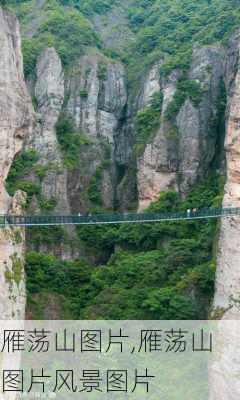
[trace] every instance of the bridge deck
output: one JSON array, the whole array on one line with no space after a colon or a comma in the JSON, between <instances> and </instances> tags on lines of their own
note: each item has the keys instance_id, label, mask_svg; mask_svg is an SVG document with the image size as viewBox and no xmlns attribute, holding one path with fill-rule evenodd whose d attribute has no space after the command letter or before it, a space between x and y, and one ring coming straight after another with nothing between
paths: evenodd
<instances>
[{"instance_id":1,"label":"bridge deck","mask_svg":"<svg viewBox=\"0 0 240 400\"><path fill-rule=\"evenodd\" d=\"M192 220L228 217L240 215L240 208L211 208L209 209L200 209L196 211L186 211L162 213L141 213L111 214L79 215L67 215L63 216L57 215L45 215L24 216L4 215L0 216L0 227L13 226L44 226L67 225L94 225L113 224L136 223L146 223L166 221L171 221Z\"/></svg>"}]
</instances>

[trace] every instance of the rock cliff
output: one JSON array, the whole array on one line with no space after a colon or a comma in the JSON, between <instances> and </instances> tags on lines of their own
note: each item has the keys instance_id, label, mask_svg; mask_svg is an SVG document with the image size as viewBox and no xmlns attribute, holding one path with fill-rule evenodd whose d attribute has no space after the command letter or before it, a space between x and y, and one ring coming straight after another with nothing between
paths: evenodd
<instances>
[{"instance_id":1,"label":"rock cliff","mask_svg":"<svg viewBox=\"0 0 240 400\"><path fill-rule=\"evenodd\" d=\"M221 219L217 255L217 268L215 284L215 293L212 316L214 318L223 319L218 324L218 331L220 339L220 349L218 357L212 362L210 370L210 400L237 400L239 397L239 329L240 271L239 255L240 241L239 233L240 225L240 218L236 216L229 218ZM240 66L239 62L240 48L240 34L238 31L231 39L226 56L225 73L225 79L227 91L226 130L225 146L226 160L226 182L224 192L223 207L240 207L240 151Z\"/></svg>"},{"instance_id":2,"label":"rock cliff","mask_svg":"<svg viewBox=\"0 0 240 400\"><path fill-rule=\"evenodd\" d=\"M116 170L115 155L119 132L119 126L127 100L127 95L125 77L125 70L121 63L111 61L100 55L89 55L81 58L71 74L67 79L67 102L66 109L68 114L73 118L78 132L86 138L86 145L80 148L79 165L75 170L69 173L68 185L71 208L75 212L85 210L92 204L110 209L114 208L116 192ZM98 198L94 198L94 190L99 191Z\"/></svg>"},{"instance_id":3,"label":"rock cliff","mask_svg":"<svg viewBox=\"0 0 240 400\"><path fill-rule=\"evenodd\" d=\"M12 163L15 157L21 150L24 139L31 129L32 113L31 102L24 82L23 73L21 49L21 41L18 23L15 17L0 8L0 108L0 127L1 133L0 145L1 149L0 156L0 214L14 213L18 214L22 212L21 209L24 205L25 195L18 191L12 199L5 190L5 181ZM25 303L24 258L24 232L20 229L13 229L9 228L0 231L0 264L1 268L0 277L1 286L0 297L1 319L19 319L24 317Z\"/></svg>"},{"instance_id":4,"label":"rock cliff","mask_svg":"<svg viewBox=\"0 0 240 400\"><path fill-rule=\"evenodd\" d=\"M191 90L187 91L177 70L173 71L167 79L160 72L160 65L155 65L145 79L143 93L140 97L140 110L149 106L151 96L160 90L163 95L163 100L160 121L160 127L151 141L147 143L144 152L137 160L137 177L139 197L139 208L143 209L159 197L159 193L168 190L177 190L184 196L195 182L203 177L208 170L215 156L218 133L214 124L218 117L217 100L221 94L221 80L223 76L224 50L218 46L211 46L202 48L194 48L191 65L186 80L196 87L198 86L199 96L198 100L191 98ZM179 101L181 95L183 100L173 109L172 105ZM168 113L172 108L172 114Z\"/></svg>"},{"instance_id":5,"label":"rock cliff","mask_svg":"<svg viewBox=\"0 0 240 400\"><path fill-rule=\"evenodd\" d=\"M239 55L240 49L240 34L239 32L231 39L226 58L226 83L228 96L226 122L226 137L225 141L226 163L226 183L224 192L223 207L240 207L240 178L239 174L240 168L240 75ZM233 218L222 219L220 228L219 247L217 262L216 289L214 305L216 309L223 312L227 310L231 313L239 309L240 266L239 259L239 250L240 246L239 227L240 221L239 217L231 217Z\"/></svg>"},{"instance_id":6,"label":"rock cliff","mask_svg":"<svg viewBox=\"0 0 240 400\"><path fill-rule=\"evenodd\" d=\"M65 72L59 56L54 48L46 48L39 57L36 68L36 78L30 85L36 111L34 129L30 130L31 120L31 107L23 80L20 41L16 20L8 14L2 12L2 25L1 29L2 51L1 65L2 71L1 122L3 131L1 145L4 149L1 159L0 204L3 214L11 209L11 201L3 185L15 156L20 152L23 140L25 149L34 149L39 157L36 168L28 173L28 179L40 186L40 195L33 198L30 209L35 212L74 213L106 209L113 210L125 210L138 201L138 210L143 210L164 191L176 189L183 197L194 184L204 177L219 156L219 144L222 139L219 129L219 103L225 82L228 94L228 115L226 147L228 176L224 204L233 204L238 201L237 163L238 158L237 141L238 118L237 109L237 56L238 43L236 37L232 41L228 53L219 45L194 47L189 69L184 75L177 68L167 77L161 69L163 61L156 62L145 74L134 93L128 88L126 67L121 63L108 58L97 50L90 49ZM142 145L140 155L136 150L135 145L138 139L137 116L152 107L152 101L155 95L161 95L161 106L157 112L158 126ZM226 307L226 302L219 293L221 285L221 267L218 272L216 304ZM220 249L227 248L224 243L229 221L223 221L220 239ZM225 251L218 258L225 264ZM238 226L233 219L231 229Z\"/></svg>"},{"instance_id":7,"label":"rock cliff","mask_svg":"<svg viewBox=\"0 0 240 400\"><path fill-rule=\"evenodd\" d=\"M162 68L163 60L154 63L145 72L134 91L128 83L127 68L120 62L107 57L97 49L86 49L85 53L65 70L55 48L45 48L37 61L35 76L29 84L35 109L35 114L24 82L19 28L16 19L9 13L0 9L0 149L0 214L22 214L27 195L18 190L12 198L6 193L5 182L12 164L22 149L35 151L38 157L36 167L27 173L26 179L41 188L31 199L29 211L41 213L52 212L61 214L126 210L134 207L142 211L163 192L173 190L179 192L183 198L195 183L206 177L209 171L223 172L224 152L226 156L226 181L223 207L240 207L240 32L235 33L226 49L219 45L195 46L186 72L176 68L167 76ZM217 268L213 316L239 319L240 290L239 235L240 218L233 217L221 220L217 256ZM3 319L23 318L25 306L24 257L25 247L25 235L22 229L9 227L0 231L0 311ZM116 46L121 49L128 35L132 36L127 26L121 38L116 31L109 32L104 23L104 18L95 16L93 23L108 47ZM212 377L212 400L219 399L219 381L224 385L234 363L223 358L223 364L228 372L221 373L218 367ZM82 249L69 250L69 246L57 244L57 255L62 258L73 258L82 254ZM219 124L225 111L221 104L226 90L227 97L225 149L223 150L224 131ZM108 14L113 26L117 24L115 11ZM153 117L155 124L149 136L145 135ZM223 399L232 398L223 388L221 395ZM138 144L139 123L144 123L141 127L142 138ZM73 228L66 232L72 239L76 233ZM127 16L123 13L121 17L125 22ZM53 250L51 242L47 249Z\"/></svg>"},{"instance_id":8,"label":"rock cliff","mask_svg":"<svg viewBox=\"0 0 240 400\"><path fill-rule=\"evenodd\" d=\"M36 103L36 123L31 136L27 137L26 144L27 148L35 150L39 157L38 164L44 172L44 176L40 178L42 198L46 201L54 200L56 202L55 209L56 212L68 213L70 212L67 196L67 174L63 164L63 158L61 154L56 134L56 124L59 118L61 112L64 99L64 74L61 61L54 48L47 48L40 57L37 64L36 81L34 91L34 96Z\"/></svg>"},{"instance_id":9,"label":"rock cliff","mask_svg":"<svg viewBox=\"0 0 240 400\"><path fill-rule=\"evenodd\" d=\"M37 61L36 82L31 85L37 108L36 125L31 135L25 142L25 149L34 149L39 156L38 165L46 170L44 177L38 178L36 173L32 173L27 177L34 182L38 181L41 187L41 199L48 201L54 200L54 212L63 214L83 212L94 206L113 209L116 197L116 183L117 177L115 154L118 150L121 154L125 152L124 143L119 151L119 143L121 139L121 121L127 101L127 94L124 68L120 63L112 62L101 55L95 54L81 57L69 72L64 75L60 59L56 52L53 48L47 48ZM33 209L40 211L41 205L38 200L38 206L33 205ZM58 125L61 133L58 136Z\"/></svg>"},{"instance_id":10,"label":"rock cliff","mask_svg":"<svg viewBox=\"0 0 240 400\"><path fill-rule=\"evenodd\" d=\"M162 61L155 63L138 84L137 95L127 88L126 68L119 62L113 61L96 51L89 51L88 55L83 56L64 74L60 59L54 48L46 49L38 60L36 71L37 78L32 90L37 106L37 123L30 138L26 142L26 147L35 149L39 155L39 165L46 169L46 174L41 179L41 199L55 203L52 211L62 213L75 213L105 208L110 210L119 209L125 210L138 205L139 210L143 210L164 191L177 190L183 197L199 179L203 178L218 156L218 146L221 134L218 129L219 119L219 100L222 96L224 65L224 49L218 45L194 49L190 67L187 74L184 78L179 70L174 70L167 78L161 71ZM159 121L158 127L142 145L143 150L139 155L135 150L135 144L138 140L137 117L150 109L155 95L161 96L162 102L157 117ZM30 179L39 181L35 174ZM62 129L59 136L58 128L59 124ZM42 205L38 204L39 212Z\"/></svg>"}]
</instances>

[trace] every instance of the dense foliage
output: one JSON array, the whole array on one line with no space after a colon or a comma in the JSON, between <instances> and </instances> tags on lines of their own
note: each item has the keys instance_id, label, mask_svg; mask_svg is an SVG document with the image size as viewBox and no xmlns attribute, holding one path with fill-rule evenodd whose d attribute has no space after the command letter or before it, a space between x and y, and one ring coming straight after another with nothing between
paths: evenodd
<instances>
[{"instance_id":1,"label":"dense foliage","mask_svg":"<svg viewBox=\"0 0 240 400\"><path fill-rule=\"evenodd\" d=\"M27 272L28 308L34 318L43 318L52 298L55 304L61 304L58 318L168 319L206 318L213 292L215 265L214 249L217 225L214 221L161 223L104 227L78 227L76 245L84 249L85 259L69 262L59 261L56 257L39 253L39 245L56 245L69 239L62 228L43 228L30 231L29 241L35 250L27 255ZM73 63L91 47L113 57L121 58L128 68L129 89L136 89L143 72L156 61L161 61L160 73L163 79L175 68L182 71L173 100L166 109L164 117L172 121L187 97L196 106L201 101L202 91L198 83L187 79L187 72L191 59L193 45L207 45L217 42L225 43L233 31L240 23L240 5L239 0L47 0L40 7L36 0L8 0L8 5L12 6L21 20L23 35L24 69L27 77L34 76L37 58L45 47L54 46L61 57L65 69L69 69ZM184 201L174 192L163 193L159 200L150 206L149 211L163 211L184 210L188 208L217 206L221 203L222 183L218 178L212 177L195 188ZM53 210L56 203L55 199L46 200L41 197L40 187L24 178L33 170L40 180L47 171L37 163L37 155L32 152L24 152L16 158L7 180L7 189L11 195L19 188L27 191L29 200L35 195L44 210ZM106 49L95 29L93 21L96 15L107 25L109 11L115 7L121 7L133 36L119 49ZM83 133L76 132L73 120L63 113L56 126L56 132L67 169L77 169L82 147L89 145ZM161 122L162 94L157 92L153 97L150 105L136 115L136 155L141 154L145 146L153 137ZM87 188L88 200L99 210L102 206L100 185L104 169L108 167L108 156L98 167ZM218 114L212 120L212 135L217 131L222 139L225 102L222 95L218 105ZM98 69L98 78L103 82L106 76L106 67L103 62ZM87 90L81 90L80 97L85 100L88 96ZM171 138L177 136L176 128L172 122Z\"/></svg>"},{"instance_id":2,"label":"dense foliage","mask_svg":"<svg viewBox=\"0 0 240 400\"><path fill-rule=\"evenodd\" d=\"M84 259L74 262L62 262L54 257L37 253L29 253L27 259L27 286L29 294L29 308L34 318L42 318L50 296L57 296L63 305L60 318L153 319L181 319L206 318L214 287L215 264L214 255L214 240L216 229L216 223L212 221L190 222L160 223L140 225L131 225L104 227L79 227L78 232L79 241L91 255L106 262L102 267L91 265ZM180 210L195 206L204 207L210 207L221 201L218 196L221 191L221 182L214 177L198 186L183 203L175 192L170 192L162 195L159 200L151 205L150 210L163 211Z\"/></svg>"},{"instance_id":3,"label":"dense foliage","mask_svg":"<svg viewBox=\"0 0 240 400\"><path fill-rule=\"evenodd\" d=\"M32 37L27 36L23 38L23 44L24 66L26 76L34 73L37 58L42 51L47 47L54 46L60 56L65 67L69 66L78 57L83 54L87 46L100 47L100 41L88 20L75 8L70 8L66 9L61 6L55 1L47 1L42 10L41 23L37 31L33 33ZM34 10L34 2L20 2L20 5L15 6L16 11L22 22L22 26L29 27L29 16Z\"/></svg>"},{"instance_id":4,"label":"dense foliage","mask_svg":"<svg viewBox=\"0 0 240 400\"><path fill-rule=\"evenodd\" d=\"M168 106L165 112L165 116L167 119L171 119L173 117L177 114L187 98L191 100L192 104L196 106L200 103L202 95L202 90L200 86L200 84L195 81L189 80L183 77L180 78L177 84L177 89L174 95L174 97L172 101Z\"/></svg>"},{"instance_id":5,"label":"dense foliage","mask_svg":"<svg viewBox=\"0 0 240 400\"><path fill-rule=\"evenodd\" d=\"M104 48L91 23L94 16L99 15L103 18L107 18L108 11L115 7L120 7L126 15L129 27L135 36L135 40L125 43L119 54L117 49L112 49L113 55L120 56L128 64L131 83L138 79L144 68L155 61L164 60L161 69L162 73L167 74L174 68L187 69L190 62L193 45L206 45L217 42L225 43L233 31L240 25L240 3L236 0L201 0L197 1L187 0L125 0L121 2L117 0L49 0L43 5L42 13L39 17L42 22L31 38L24 38L25 69L26 73L32 73L37 56L42 49L48 45L54 45L63 59L64 65L68 65L84 52L85 46L101 46L104 52ZM13 5L24 27L28 28L31 23L31 16L36 8L35 0L11 0L7 3Z\"/></svg>"},{"instance_id":6,"label":"dense foliage","mask_svg":"<svg viewBox=\"0 0 240 400\"><path fill-rule=\"evenodd\" d=\"M64 160L65 166L69 169L73 169L77 167L79 159L80 150L84 145L88 145L89 143L88 139L86 138L84 134L75 132L75 125L73 119L68 115L64 113L60 117L56 125L56 132L59 144L62 152L64 156Z\"/></svg>"},{"instance_id":7,"label":"dense foliage","mask_svg":"<svg viewBox=\"0 0 240 400\"><path fill-rule=\"evenodd\" d=\"M34 195L40 194L40 190L39 186L31 182L27 179L25 179L25 176L32 171L36 164L39 158L38 154L33 150L27 150L18 155L15 159L10 170L8 177L6 181L6 188L9 194L12 195L18 190L22 190L26 192L29 200Z\"/></svg>"},{"instance_id":8,"label":"dense foliage","mask_svg":"<svg viewBox=\"0 0 240 400\"><path fill-rule=\"evenodd\" d=\"M157 129L160 125L160 119L163 97L162 92L157 92L152 96L150 105L142 111L138 112L136 119L136 151L137 155L141 154L144 149L146 144L150 142L153 136Z\"/></svg>"},{"instance_id":9,"label":"dense foliage","mask_svg":"<svg viewBox=\"0 0 240 400\"><path fill-rule=\"evenodd\" d=\"M201 0L197 1L187 0L135 0L133 5L129 10L129 16L131 25L136 34L136 40L131 43L125 57L126 61L129 65L131 81L148 65L160 59L164 61L161 67L162 73L167 74L175 68L187 69L191 60L191 54L193 45L206 45L217 42L221 42L225 43L234 30L239 26L240 20L240 5L238 1L234 0Z\"/></svg>"},{"instance_id":10,"label":"dense foliage","mask_svg":"<svg viewBox=\"0 0 240 400\"><path fill-rule=\"evenodd\" d=\"M120 3L120 1L118 0L59 0L61 4L75 7L83 13L89 16L95 13L99 14L103 14L109 10L110 10L112 5Z\"/></svg>"}]
</instances>

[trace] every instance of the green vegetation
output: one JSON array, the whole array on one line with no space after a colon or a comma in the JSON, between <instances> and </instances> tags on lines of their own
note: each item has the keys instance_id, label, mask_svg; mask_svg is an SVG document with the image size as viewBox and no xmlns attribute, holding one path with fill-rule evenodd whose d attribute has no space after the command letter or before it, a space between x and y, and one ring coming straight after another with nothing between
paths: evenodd
<instances>
[{"instance_id":1,"label":"green vegetation","mask_svg":"<svg viewBox=\"0 0 240 400\"><path fill-rule=\"evenodd\" d=\"M13 243L17 245L22 243L23 241L23 237L21 229L16 228L13 233Z\"/></svg>"},{"instance_id":2,"label":"green vegetation","mask_svg":"<svg viewBox=\"0 0 240 400\"><path fill-rule=\"evenodd\" d=\"M40 205L42 211L51 211L55 209L53 208L55 208L57 204L57 200L54 198L48 199L44 199L43 196L41 196Z\"/></svg>"},{"instance_id":3,"label":"green vegetation","mask_svg":"<svg viewBox=\"0 0 240 400\"><path fill-rule=\"evenodd\" d=\"M44 198L41 192L41 182L49 171L57 167L50 163L44 166L37 164L39 157L38 153L34 150L25 150L16 157L12 165L6 181L6 188L9 194L13 196L16 191L19 190L26 192L27 196L27 200L26 207L29 206L34 195L38 199L39 205L43 211L50 211L54 209L58 201L55 198L47 199ZM34 174L39 178L39 182L32 181Z\"/></svg>"},{"instance_id":4,"label":"green vegetation","mask_svg":"<svg viewBox=\"0 0 240 400\"><path fill-rule=\"evenodd\" d=\"M87 98L88 97L88 93L86 89L84 89L80 90L80 94L79 92L81 98Z\"/></svg>"},{"instance_id":5,"label":"green vegetation","mask_svg":"<svg viewBox=\"0 0 240 400\"><path fill-rule=\"evenodd\" d=\"M64 157L64 162L66 167L71 170L74 169L78 166L80 151L82 147L89 144L89 140L81 133L76 133L75 129L75 125L73 119L69 116L67 114L63 113L60 117L56 125L56 131L59 144Z\"/></svg>"},{"instance_id":6,"label":"green vegetation","mask_svg":"<svg viewBox=\"0 0 240 400\"><path fill-rule=\"evenodd\" d=\"M63 307L63 317L73 318L112 319L183 319L206 318L213 293L215 271L214 240L216 229L216 222L211 221L159 223L140 225L129 225L105 227L95 226L78 227L78 236L81 243L90 253L105 261L102 267L91 265L84 259L74 262L61 262L54 257L36 253L30 253L27 258L27 285L29 296L29 308L32 312L34 317L41 317L47 304L46 297L51 295L61 296ZM163 193L159 200L150 206L149 211L163 211L184 210L189 207L211 207L222 192L222 182L217 177L213 176L195 188L183 202L175 192ZM33 299L38 298L37 307Z\"/></svg>"},{"instance_id":7,"label":"green vegetation","mask_svg":"<svg viewBox=\"0 0 240 400\"><path fill-rule=\"evenodd\" d=\"M176 115L187 98L190 99L194 106L198 106L201 100L203 92L198 82L191 80L186 80L188 79L182 77L178 82L176 91L174 97L172 101L168 106L165 112L165 117L170 120L172 118Z\"/></svg>"},{"instance_id":8,"label":"green vegetation","mask_svg":"<svg viewBox=\"0 0 240 400\"><path fill-rule=\"evenodd\" d=\"M199 44L201 46L219 42L225 43L232 33L240 25L240 6L238 0L200 0L196 2L189 0L134 0L129 6L127 14L128 24L136 39L124 44L123 49L119 52L115 49L105 49L98 36L92 27L91 23L93 16L97 14L103 16L115 6L122 7L126 14L126 9L119 0L50 0L42 7L42 23L31 39L24 38L25 74L33 74L37 56L47 46L54 46L60 55L65 66L69 66L78 57L84 53L86 47L101 47L102 51L114 58L121 58L128 65L129 75L129 81L131 85L136 84L144 71L156 61L163 60L161 67L161 73L167 75L175 68L187 71L190 63L193 45ZM25 29L31 22L31 13L34 13L35 1L21 0L9 0L8 5L12 6L17 13Z\"/></svg>"},{"instance_id":9,"label":"green vegetation","mask_svg":"<svg viewBox=\"0 0 240 400\"><path fill-rule=\"evenodd\" d=\"M66 238L66 233L63 228L64 227L58 226L47 226L45 227L34 227L30 229L27 233L28 234L27 239L28 243L31 245L35 248L39 246L41 244L48 246L52 246L57 245L58 247L60 242L65 242Z\"/></svg>"},{"instance_id":10,"label":"green vegetation","mask_svg":"<svg viewBox=\"0 0 240 400\"><path fill-rule=\"evenodd\" d=\"M119 3L119 0L59 0L61 4L66 5L70 5L74 6L83 13L87 16L90 16L95 13L98 14L104 14L109 10L110 10L112 5Z\"/></svg>"},{"instance_id":11,"label":"green vegetation","mask_svg":"<svg viewBox=\"0 0 240 400\"><path fill-rule=\"evenodd\" d=\"M87 20L76 8L63 8L56 0L46 5L42 12L45 17L38 30L33 36L32 38L26 37L23 40L24 67L26 76L34 75L36 62L39 55L46 47L54 47L57 51L61 58L64 66L67 67L81 55L83 56L86 46L100 47L100 40ZM29 21L28 16L32 10L31 6L24 9L16 4L15 9L22 22L23 26L28 26Z\"/></svg>"},{"instance_id":12,"label":"green vegetation","mask_svg":"<svg viewBox=\"0 0 240 400\"><path fill-rule=\"evenodd\" d=\"M107 75L107 67L105 63L103 62L102 62L98 64L97 76L100 81L104 81L106 79Z\"/></svg>"},{"instance_id":13,"label":"green vegetation","mask_svg":"<svg viewBox=\"0 0 240 400\"><path fill-rule=\"evenodd\" d=\"M175 68L186 71L190 65L193 45L207 45L218 42L225 43L234 30L238 28L240 21L240 4L235 0L200 0L196 2L189 0L135 0L129 10L129 18L132 29L136 35L136 39L130 43L126 52L125 51L124 59L129 66L130 82L137 82L141 75L151 64L162 59L163 63L161 67L162 74L167 75Z\"/></svg>"},{"instance_id":14,"label":"green vegetation","mask_svg":"<svg viewBox=\"0 0 240 400\"><path fill-rule=\"evenodd\" d=\"M88 192L88 196L90 201L96 206L102 206L102 200L100 188L100 184L102 179L102 174L105 169L109 166L109 162L108 160L104 160L96 169L95 173L92 177L89 185Z\"/></svg>"},{"instance_id":15,"label":"green vegetation","mask_svg":"<svg viewBox=\"0 0 240 400\"><path fill-rule=\"evenodd\" d=\"M87 281L90 274L90 268L88 268L86 264L80 261L72 262L62 262L50 255L41 255L38 253L33 252L27 255L26 271L29 278L27 290L29 295L28 299L33 313L33 317L43 318L43 306L46 301L46 296L53 296L53 294L58 294L61 298L61 318L71 318L72 316L76 318L79 313L79 296L80 286L84 284ZM42 296L36 302L34 300L37 294Z\"/></svg>"},{"instance_id":16,"label":"green vegetation","mask_svg":"<svg viewBox=\"0 0 240 400\"><path fill-rule=\"evenodd\" d=\"M150 142L160 125L160 120L163 97L162 92L158 92L153 95L151 100L151 104L142 111L137 113L136 120L136 143L135 150L137 155L140 155L144 151L146 144Z\"/></svg>"},{"instance_id":17,"label":"green vegetation","mask_svg":"<svg viewBox=\"0 0 240 400\"><path fill-rule=\"evenodd\" d=\"M95 260L92 266L84 259L73 262L63 262L52 256L38 253L41 244L50 249L68 240L62 227L32 229L27 240L35 251L27 255L27 274L28 306L35 318L42 318L52 295L62 306L61 318L165 319L206 318L213 293L215 266L214 250L217 225L215 221L181 222L115 226L77 227L77 246L85 248L83 254L90 254ZM156 62L162 61L160 68L161 79L166 79L173 69L179 69L181 75L174 98L165 112L165 118L171 121L168 137L174 141L179 135L172 121L187 98L196 106L200 103L203 93L199 84L195 81L187 79L193 46L205 46L218 42L225 44L230 35L240 23L240 3L236 0L143 0L133 0L127 12L128 23L136 38L123 45L121 50L106 49L93 28L92 19L96 14L107 18L107 12L116 5L122 7L121 0L48 0L36 11L36 1L11 0L7 3L13 6L21 20L23 32L29 32L23 39L24 66L26 76L33 77L38 56L48 46L54 46L59 54L66 69L70 69L73 63L90 48L101 49L102 53L122 60L128 68L128 84L130 91L137 89L144 73ZM149 207L149 211L170 211L198 207L216 207L222 203L222 182L215 175L195 187L185 200L181 200L177 193L169 192L161 195L160 199ZM6 185L11 195L19 188L27 191L29 200L35 194L45 212L54 210L57 199L44 199L40 192L40 187L26 180L32 170L42 182L49 167L37 165L37 155L25 152L17 157L9 174ZM66 167L71 170L78 168L80 155L88 141L83 134L77 132L73 120L64 112L55 128ZM136 156L140 155L161 124L162 94L156 92L150 105L136 116ZM109 155L100 164L90 182L87 193L93 207L100 209L102 205L100 186L104 169L108 167ZM219 96L217 116L212 118L212 128L208 135L217 135L219 149L223 149L225 97ZM104 61L99 63L97 74L100 81L106 80L107 70ZM88 97L87 91L83 88L78 94L83 100ZM33 27L35 12L39 13L36 19L36 31Z\"/></svg>"},{"instance_id":18,"label":"green vegetation","mask_svg":"<svg viewBox=\"0 0 240 400\"><path fill-rule=\"evenodd\" d=\"M19 154L15 159L12 165L6 181L6 188L9 194L12 195L18 190L22 190L26 192L28 196L28 201L33 197L31 196L40 194L40 188L38 184L33 183L26 179L27 175L31 173L39 158L38 154L33 150L26 150Z\"/></svg>"},{"instance_id":19,"label":"green vegetation","mask_svg":"<svg viewBox=\"0 0 240 400\"><path fill-rule=\"evenodd\" d=\"M111 57L120 58L128 65L130 85L135 85L145 70L156 61L163 60L161 67L161 74L167 75L176 68L186 72L190 64L193 45L207 45L218 42L226 43L227 40L240 23L240 7L237 0L200 0L196 2L189 0L137 0L130 2L127 13L128 24L136 39L124 44L123 49L119 53L114 49L105 49L91 24L92 17L97 14L101 16L105 15L112 7L117 6L121 8L121 2L117 0L50 0L42 8L42 22L32 38L25 38L23 42L25 65L25 71L27 75L34 73L34 67L38 56L43 49L48 46L54 46L60 55L65 66L69 66L78 57L83 54L88 46L100 48L107 54L111 53ZM24 28L30 25L35 2L27 0L9 0L8 5L13 7L20 19Z\"/></svg>"},{"instance_id":20,"label":"green vegetation","mask_svg":"<svg viewBox=\"0 0 240 400\"><path fill-rule=\"evenodd\" d=\"M12 264L12 271L7 270L6 272L5 270L5 279L10 282L14 281L18 286L23 278L23 262L17 255L17 253L15 253L15 254L11 256Z\"/></svg>"}]
</instances>

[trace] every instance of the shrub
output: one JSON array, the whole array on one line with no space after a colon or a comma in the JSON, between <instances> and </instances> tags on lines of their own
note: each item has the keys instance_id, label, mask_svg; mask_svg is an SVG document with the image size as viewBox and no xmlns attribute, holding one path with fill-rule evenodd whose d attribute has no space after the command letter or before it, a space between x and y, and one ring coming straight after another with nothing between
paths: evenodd
<instances>
[{"instance_id":1,"label":"shrub","mask_svg":"<svg viewBox=\"0 0 240 400\"><path fill-rule=\"evenodd\" d=\"M66 167L71 170L77 167L79 161L79 157L80 151L82 147L89 144L89 140L85 136L85 135L81 133L77 133L75 129L75 125L73 119L67 114L63 113L60 117L56 125L56 132L59 144L64 157L64 162Z\"/></svg>"},{"instance_id":2,"label":"shrub","mask_svg":"<svg viewBox=\"0 0 240 400\"><path fill-rule=\"evenodd\" d=\"M27 175L33 168L36 164L39 158L39 156L36 151L32 150L26 150L19 154L15 159L12 165L7 178L6 183L6 188L9 194L12 195L19 189L26 191L30 197L34 194L39 193L39 187L33 183L23 180L23 177Z\"/></svg>"},{"instance_id":3,"label":"shrub","mask_svg":"<svg viewBox=\"0 0 240 400\"><path fill-rule=\"evenodd\" d=\"M72 9L65 9L64 13L60 10L55 10L47 20L40 26L39 36L44 38L47 33L53 36L54 42L54 46L60 55L64 65L69 65L74 60L82 54L83 54L85 46L94 45L100 45L99 40L88 21L79 13Z\"/></svg>"},{"instance_id":4,"label":"shrub","mask_svg":"<svg viewBox=\"0 0 240 400\"><path fill-rule=\"evenodd\" d=\"M203 93L199 83L195 81L185 79L181 78L178 83L176 91L173 99L168 106L165 112L165 117L170 120L171 119L177 114L187 98L189 98L193 104L194 106L198 106L202 98L202 93Z\"/></svg>"},{"instance_id":5,"label":"shrub","mask_svg":"<svg viewBox=\"0 0 240 400\"><path fill-rule=\"evenodd\" d=\"M23 45L24 67L26 77L35 73L35 67L38 56L46 47L54 47L60 56L64 66L66 67L73 63L77 58L83 54L87 46L95 46L100 47L101 44L99 39L90 24L77 10L71 8L65 9L56 5L48 10L47 16L37 32L32 38L23 38Z\"/></svg>"},{"instance_id":6,"label":"shrub","mask_svg":"<svg viewBox=\"0 0 240 400\"><path fill-rule=\"evenodd\" d=\"M94 205L95 206L102 206L102 201L101 190L100 183L101 185L102 175L103 171L109 167L110 163L111 162L107 159L102 161L100 165L96 168L95 174L92 177L89 184L88 191L88 195L89 199ZM108 151L106 147L105 150L106 155L108 155Z\"/></svg>"},{"instance_id":7,"label":"shrub","mask_svg":"<svg viewBox=\"0 0 240 400\"><path fill-rule=\"evenodd\" d=\"M183 319L195 319L197 314L195 307L191 298L183 295L179 295L173 288L165 288L161 289L155 289L151 291L148 295L147 299L143 302L143 306L148 310L149 314L149 319L163 319L161 320L170 319L174 320Z\"/></svg>"},{"instance_id":8,"label":"shrub","mask_svg":"<svg viewBox=\"0 0 240 400\"><path fill-rule=\"evenodd\" d=\"M88 97L88 93L86 89L84 89L80 90L80 94L79 92L81 98L87 98Z\"/></svg>"},{"instance_id":9,"label":"shrub","mask_svg":"<svg viewBox=\"0 0 240 400\"><path fill-rule=\"evenodd\" d=\"M101 81L102 81L106 80L107 76L107 66L104 62L100 62L98 65L97 74L98 79Z\"/></svg>"},{"instance_id":10,"label":"shrub","mask_svg":"<svg viewBox=\"0 0 240 400\"><path fill-rule=\"evenodd\" d=\"M153 136L160 125L160 120L161 112L163 97L161 91L153 95L151 100L151 104L142 111L137 113L136 120L136 143L135 150L137 155L141 155L144 150L147 143L151 141Z\"/></svg>"}]
</instances>

